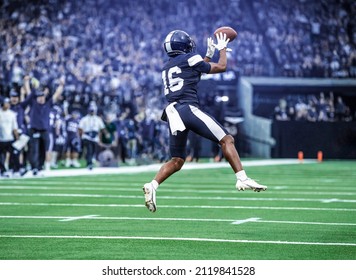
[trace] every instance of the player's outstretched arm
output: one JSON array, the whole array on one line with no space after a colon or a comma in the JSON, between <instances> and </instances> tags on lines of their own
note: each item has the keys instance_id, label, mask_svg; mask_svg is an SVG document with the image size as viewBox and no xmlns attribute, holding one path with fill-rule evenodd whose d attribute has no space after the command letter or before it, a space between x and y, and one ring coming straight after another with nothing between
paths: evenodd
<instances>
[{"instance_id":1,"label":"player's outstretched arm","mask_svg":"<svg viewBox=\"0 0 356 280\"><path fill-rule=\"evenodd\" d=\"M213 40L210 36L207 40L207 51L205 56L204 59L205 62L210 62L211 58L213 57L215 51L215 47L216 48Z\"/></svg>"},{"instance_id":2,"label":"player's outstretched arm","mask_svg":"<svg viewBox=\"0 0 356 280\"><path fill-rule=\"evenodd\" d=\"M219 51L219 61L216 63L209 62L211 65L211 69L209 73L209 74L220 73L225 72L227 68L227 58L226 51L227 45L230 39L226 38L226 34L221 33L217 33L216 36L217 40L217 44L215 44L215 48Z\"/></svg>"}]
</instances>

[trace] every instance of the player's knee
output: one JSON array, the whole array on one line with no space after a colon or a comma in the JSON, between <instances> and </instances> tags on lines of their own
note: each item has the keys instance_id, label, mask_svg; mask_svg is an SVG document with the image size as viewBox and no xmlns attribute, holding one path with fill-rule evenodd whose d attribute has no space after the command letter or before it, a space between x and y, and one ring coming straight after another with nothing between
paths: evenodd
<instances>
[{"instance_id":1,"label":"player's knee","mask_svg":"<svg viewBox=\"0 0 356 280\"><path fill-rule=\"evenodd\" d=\"M176 157L171 159L174 165L175 172L180 170L184 164L184 159Z\"/></svg>"},{"instance_id":2,"label":"player's knee","mask_svg":"<svg viewBox=\"0 0 356 280\"><path fill-rule=\"evenodd\" d=\"M223 145L234 145L234 138L230 135L226 135L220 140L220 144Z\"/></svg>"}]
</instances>

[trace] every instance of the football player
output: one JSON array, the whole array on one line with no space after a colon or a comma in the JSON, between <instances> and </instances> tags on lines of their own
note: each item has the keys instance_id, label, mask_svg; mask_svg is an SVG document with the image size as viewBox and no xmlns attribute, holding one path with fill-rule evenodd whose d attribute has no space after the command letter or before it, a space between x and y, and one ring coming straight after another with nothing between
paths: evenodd
<instances>
[{"instance_id":1,"label":"football player","mask_svg":"<svg viewBox=\"0 0 356 280\"><path fill-rule=\"evenodd\" d=\"M197 85L200 80L202 73L212 74L225 72L227 67L227 57L226 53L229 40L225 34L220 33L216 34L217 43L215 44L212 38L208 38L207 43L208 46L206 55L203 59L200 55L195 52L196 44L186 32L179 30L174 30L167 35L164 41L164 49L169 57L168 61L164 66L162 72L162 77L165 97L169 104L163 112L162 119L168 121L170 132L170 147L171 159L162 166L152 181L149 183L144 184L143 190L145 195L145 204L149 211L154 212L157 210L156 198L156 193L158 186L173 174L181 169L185 161L186 155L186 146L189 129L199 135L217 143L220 145L224 156L231 166L236 175L237 180L236 185L237 190L241 190L250 189L258 192L266 190L267 186L261 185L247 177L234 144L234 138L228 134L227 130L211 116L199 108L199 102L197 92ZM210 61L214 54L216 48L219 52L219 59L217 63L211 62Z\"/></svg>"},{"instance_id":2,"label":"football player","mask_svg":"<svg viewBox=\"0 0 356 280\"><path fill-rule=\"evenodd\" d=\"M71 114L66 121L66 130L67 134L66 145L65 151L66 149L66 159L65 166L68 167L73 167L77 168L81 166L78 160L79 156L79 154L81 151L81 141L79 133L80 112L76 110L73 110Z\"/></svg>"}]
</instances>

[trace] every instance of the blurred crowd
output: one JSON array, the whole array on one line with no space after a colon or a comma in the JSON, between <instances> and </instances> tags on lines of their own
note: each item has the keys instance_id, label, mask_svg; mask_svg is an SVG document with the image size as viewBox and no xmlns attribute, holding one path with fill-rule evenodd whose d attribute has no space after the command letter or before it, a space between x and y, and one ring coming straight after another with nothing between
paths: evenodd
<instances>
[{"instance_id":1,"label":"blurred crowd","mask_svg":"<svg viewBox=\"0 0 356 280\"><path fill-rule=\"evenodd\" d=\"M356 2L351 0L326 0L316 1L294 0L260 0L254 1L232 0L213 1L209 0L182 0L174 2L168 0L152 1L93 0L71 1L50 0L46 1L8 1L2 1L0 25L1 59L0 77L2 89L6 91L12 83L21 83L21 78L25 75L32 75L39 79L41 84L48 84L56 77L67 75L66 89L68 97L73 97L75 92L86 101L82 94L88 93L100 96L108 95L105 106L114 100L116 104L122 105L133 99L137 95L143 94L150 101L152 97L160 98L155 89L160 88L160 68L165 59L161 42L171 29L184 29L195 38L200 53L205 53L206 39L215 28L224 25L233 26L238 32L237 43L233 43L229 59L229 69L234 69L242 75L252 76L356 77L356 51L355 47L356 33Z\"/></svg>"},{"instance_id":2,"label":"blurred crowd","mask_svg":"<svg viewBox=\"0 0 356 280\"><path fill-rule=\"evenodd\" d=\"M319 122L352 121L353 119L352 113L349 106L344 101L342 96L335 96L333 92L326 94L320 91L319 96L313 95L293 95L280 99L278 105L274 108L273 119L280 121L300 121Z\"/></svg>"},{"instance_id":3,"label":"blurred crowd","mask_svg":"<svg viewBox=\"0 0 356 280\"><path fill-rule=\"evenodd\" d=\"M171 30L182 29L191 34L197 44L197 51L203 55L206 49L206 40L216 28L225 25L234 27L238 32L238 38L231 44L232 52L229 52L228 68L246 76L334 77L339 78L352 78L356 77L355 22L356 2L351 0L323 0L317 1L295 0L219 0L182 0L178 1L162 0L132 1L116 0L37 0L31 1L5 0L0 3L0 96L7 97L17 94L20 102L25 101L29 94L24 88L24 80L28 80L33 91L47 91L53 94L63 78L64 82L61 97L53 106L54 114L67 119L74 111L83 118L94 104L99 117L106 123L115 123L115 154L121 154L121 160L136 158L138 154L162 160L168 156L163 144L167 142L166 126L159 121L165 98L161 91L161 68L166 58L161 42ZM18 124L24 127L30 127L28 110L23 124Z\"/></svg>"},{"instance_id":4,"label":"blurred crowd","mask_svg":"<svg viewBox=\"0 0 356 280\"><path fill-rule=\"evenodd\" d=\"M89 101L88 109L84 112L80 102L69 103L63 96L66 82L63 76L54 82L57 86L53 88L38 86L39 81L26 75L19 90L11 89L9 98L0 96L0 177L17 176L22 176L28 173L36 176L52 169L58 168L59 165L76 168L85 166L91 170L94 166L111 167L117 167L121 164L147 164L154 160L162 162L168 159L168 126L158 118L146 116L140 113L134 114L128 107L118 116L110 111L103 111L94 100ZM80 158L86 162L81 165Z\"/></svg>"},{"instance_id":5,"label":"blurred crowd","mask_svg":"<svg viewBox=\"0 0 356 280\"><path fill-rule=\"evenodd\" d=\"M271 54L274 62L278 67L279 74L292 77L328 77L339 78L356 77L356 53L355 49L356 35L356 2L345 0L322 0L318 1L296 0L292 1L286 0L258 0L253 2L253 6L267 43L268 47L272 50Z\"/></svg>"}]
</instances>

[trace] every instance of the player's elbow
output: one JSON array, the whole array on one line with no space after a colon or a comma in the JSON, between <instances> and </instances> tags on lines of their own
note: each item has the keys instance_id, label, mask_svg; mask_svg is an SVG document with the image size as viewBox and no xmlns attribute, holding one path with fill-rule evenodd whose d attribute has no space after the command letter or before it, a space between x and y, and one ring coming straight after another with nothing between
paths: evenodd
<instances>
[{"instance_id":1,"label":"player's elbow","mask_svg":"<svg viewBox=\"0 0 356 280\"><path fill-rule=\"evenodd\" d=\"M227 67L226 63L225 65L222 65L221 68L221 72L226 72L227 68Z\"/></svg>"},{"instance_id":2,"label":"player's elbow","mask_svg":"<svg viewBox=\"0 0 356 280\"><path fill-rule=\"evenodd\" d=\"M209 71L210 74L221 73L225 72L227 69L227 64L215 64L211 69L210 73Z\"/></svg>"},{"instance_id":3,"label":"player's elbow","mask_svg":"<svg viewBox=\"0 0 356 280\"><path fill-rule=\"evenodd\" d=\"M218 64L219 68L219 72L222 73L220 72L225 72L227 69L227 64L225 63L220 63Z\"/></svg>"}]
</instances>

